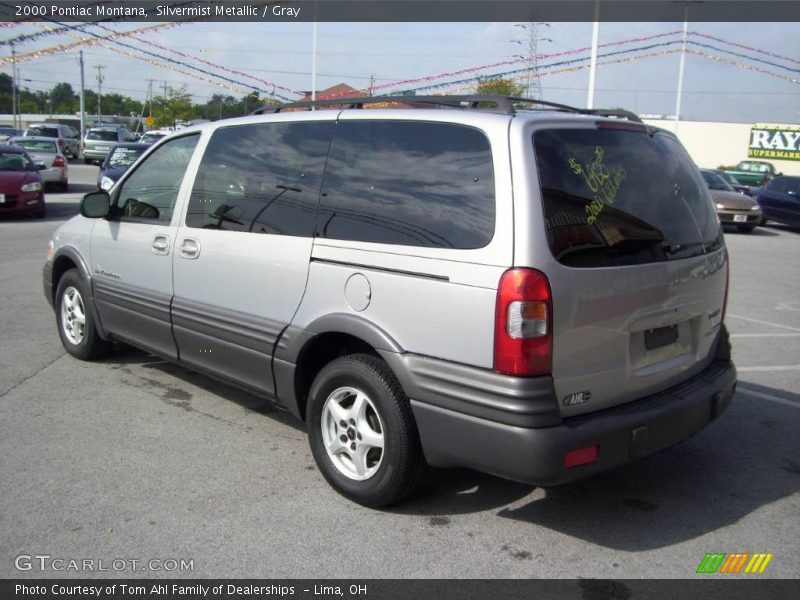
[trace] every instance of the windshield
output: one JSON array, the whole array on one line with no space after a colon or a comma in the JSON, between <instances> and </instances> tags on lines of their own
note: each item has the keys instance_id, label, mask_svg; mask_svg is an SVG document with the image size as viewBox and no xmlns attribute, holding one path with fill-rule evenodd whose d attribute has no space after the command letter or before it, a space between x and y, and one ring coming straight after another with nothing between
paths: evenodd
<instances>
[{"instance_id":1,"label":"windshield","mask_svg":"<svg viewBox=\"0 0 800 600\"><path fill-rule=\"evenodd\" d=\"M721 177L727 182L731 185L742 185L733 175L728 172L724 171L716 171L715 173Z\"/></svg>"},{"instance_id":2,"label":"windshield","mask_svg":"<svg viewBox=\"0 0 800 600\"><path fill-rule=\"evenodd\" d=\"M14 140L14 144L22 147L29 151L33 152L57 154L58 152L55 142L53 142L42 140L23 140Z\"/></svg>"},{"instance_id":3,"label":"windshield","mask_svg":"<svg viewBox=\"0 0 800 600\"><path fill-rule=\"evenodd\" d=\"M53 127L35 126L31 126L26 130L25 135L28 136L35 136L48 137L59 138L59 130Z\"/></svg>"},{"instance_id":4,"label":"windshield","mask_svg":"<svg viewBox=\"0 0 800 600\"><path fill-rule=\"evenodd\" d=\"M701 171L701 174L707 185L711 190L736 191L719 175L710 171Z\"/></svg>"},{"instance_id":5,"label":"windshield","mask_svg":"<svg viewBox=\"0 0 800 600\"><path fill-rule=\"evenodd\" d=\"M671 134L617 129L550 129L534 133L534 143L550 248L559 262L574 267L598 267L648 263L696 255L715 249L722 244L721 228L705 185L690 157Z\"/></svg>"},{"instance_id":6,"label":"windshield","mask_svg":"<svg viewBox=\"0 0 800 600\"><path fill-rule=\"evenodd\" d=\"M0 153L0 171L25 171L33 169L33 165L26 155L18 153Z\"/></svg>"},{"instance_id":7,"label":"windshield","mask_svg":"<svg viewBox=\"0 0 800 600\"><path fill-rule=\"evenodd\" d=\"M744 171L762 173L768 172L769 168L767 164L756 162L741 162L738 166L738 170Z\"/></svg>"},{"instance_id":8,"label":"windshield","mask_svg":"<svg viewBox=\"0 0 800 600\"><path fill-rule=\"evenodd\" d=\"M127 168L131 166L138 158L143 153L143 149L139 148L119 147L114 149L108 159L108 167Z\"/></svg>"},{"instance_id":9,"label":"windshield","mask_svg":"<svg viewBox=\"0 0 800 600\"><path fill-rule=\"evenodd\" d=\"M117 131L99 130L90 130L87 134L86 139L89 140L112 141L115 142L117 141Z\"/></svg>"}]
</instances>

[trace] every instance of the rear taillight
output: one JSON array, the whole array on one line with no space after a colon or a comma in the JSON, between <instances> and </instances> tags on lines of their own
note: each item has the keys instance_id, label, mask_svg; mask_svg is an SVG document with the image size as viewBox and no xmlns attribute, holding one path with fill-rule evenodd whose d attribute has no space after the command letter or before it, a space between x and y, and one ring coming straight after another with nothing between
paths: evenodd
<instances>
[{"instance_id":1,"label":"rear taillight","mask_svg":"<svg viewBox=\"0 0 800 600\"><path fill-rule=\"evenodd\" d=\"M64 159L60 156L56 156L56 157L53 162L53 167L64 167L65 163Z\"/></svg>"},{"instance_id":2,"label":"rear taillight","mask_svg":"<svg viewBox=\"0 0 800 600\"><path fill-rule=\"evenodd\" d=\"M537 270L525 268L515 268L507 271L502 275L498 288L495 322L494 369L501 373L519 376L533 376L550 374L552 366L552 303L549 283L545 275Z\"/></svg>"}]
</instances>

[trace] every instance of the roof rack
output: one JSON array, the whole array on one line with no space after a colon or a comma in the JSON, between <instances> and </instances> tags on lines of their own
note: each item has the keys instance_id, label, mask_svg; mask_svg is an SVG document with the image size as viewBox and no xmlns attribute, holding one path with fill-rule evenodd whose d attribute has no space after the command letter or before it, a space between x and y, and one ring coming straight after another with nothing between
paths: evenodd
<instances>
[{"instance_id":1,"label":"roof rack","mask_svg":"<svg viewBox=\"0 0 800 600\"><path fill-rule=\"evenodd\" d=\"M509 114L516 114L518 104L531 104L563 112L621 118L641 123L641 119L634 113L623 109L583 109L563 104L536 99L497 95L452 95L430 96L399 95L393 96L345 97L301 101L277 105L266 105L254 111L253 115L277 113L287 109L309 109L328 106L338 106L353 109L363 109L367 104L401 103L431 105L449 108L472 109L488 108ZM494 106L487 108L487 104Z\"/></svg>"}]
</instances>

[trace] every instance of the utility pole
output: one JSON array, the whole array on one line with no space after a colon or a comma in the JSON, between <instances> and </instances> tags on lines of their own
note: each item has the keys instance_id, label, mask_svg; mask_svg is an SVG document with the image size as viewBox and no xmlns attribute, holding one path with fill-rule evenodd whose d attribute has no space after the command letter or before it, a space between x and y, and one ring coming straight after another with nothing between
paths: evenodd
<instances>
[{"instance_id":1,"label":"utility pole","mask_svg":"<svg viewBox=\"0 0 800 600\"><path fill-rule=\"evenodd\" d=\"M80 105L80 134L81 138L80 145L82 149L84 141L85 133L85 116L84 93L85 84L84 77L84 66L83 53L82 49L79 53L80 73L80 95L79 99Z\"/></svg>"},{"instance_id":2,"label":"utility pole","mask_svg":"<svg viewBox=\"0 0 800 600\"><path fill-rule=\"evenodd\" d=\"M101 114L101 94L103 78L102 73L102 69L107 67L100 65L94 67L98 72L97 76L98 88L98 95L97 116L98 124L102 121Z\"/></svg>"},{"instance_id":3,"label":"utility pole","mask_svg":"<svg viewBox=\"0 0 800 600\"><path fill-rule=\"evenodd\" d=\"M10 42L12 58L12 107L12 124L13 128L17 128L17 79L16 70L17 66L15 54L15 48L13 42Z\"/></svg>"},{"instance_id":4,"label":"utility pole","mask_svg":"<svg viewBox=\"0 0 800 600\"><path fill-rule=\"evenodd\" d=\"M164 98L167 99L168 97L168 83L165 79L164 84Z\"/></svg>"},{"instance_id":5,"label":"utility pole","mask_svg":"<svg viewBox=\"0 0 800 600\"><path fill-rule=\"evenodd\" d=\"M518 24L514 25L528 31L528 37L525 43L520 40L513 40L513 42L526 47L527 68L526 87L526 97L534 99L541 99L542 94L541 79L539 73L538 58L538 42L543 41L553 42L550 38L540 38L538 34L538 29L541 24L549 28L549 23L540 23L533 20L527 24ZM532 20L536 16L532 15Z\"/></svg>"},{"instance_id":6,"label":"utility pole","mask_svg":"<svg viewBox=\"0 0 800 600\"><path fill-rule=\"evenodd\" d=\"M152 110L153 94L154 96L153 89L153 83L157 80L151 79L148 80L148 93L147 98L149 101L149 111L148 116L152 118Z\"/></svg>"},{"instance_id":7,"label":"utility pole","mask_svg":"<svg viewBox=\"0 0 800 600\"><path fill-rule=\"evenodd\" d=\"M371 73L370 78L369 89L368 94L370 97L373 96L373 90L375 77Z\"/></svg>"}]
</instances>

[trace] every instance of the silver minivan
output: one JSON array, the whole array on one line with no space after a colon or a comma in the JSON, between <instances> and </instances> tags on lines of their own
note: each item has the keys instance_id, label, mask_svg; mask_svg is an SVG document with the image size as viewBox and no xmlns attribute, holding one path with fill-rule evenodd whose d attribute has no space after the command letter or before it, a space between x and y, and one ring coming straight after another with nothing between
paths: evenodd
<instances>
[{"instance_id":1,"label":"silver minivan","mask_svg":"<svg viewBox=\"0 0 800 600\"><path fill-rule=\"evenodd\" d=\"M101 163L105 160L109 152L116 144L134 141L132 134L126 128L119 126L97 126L89 129L85 136L84 141L83 155L85 164Z\"/></svg>"},{"instance_id":2,"label":"silver minivan","mask_svg":"<svg viewBox=\"0 0 800 600\"><path fill-rule=\"evenodd\" d=\"M537 485L558 485L652 454L686 438L715 420L729 405L737 380L723 321L728 287L728 258L720 225L699 171L673 134L646 126L631 112L581 109L501 97L436 97L410 97L413 108L358 110L378 98L301 103L181 130L151 147L110 190L85 195L78 215L54 232L44 270L44 284L65 349L80 360L107 354L112 341L124 342L265 397L306 422L312 453L321 472L337 491L363 505L380 506L400 500L413 489L425 467L466 467Z\"/></svg>"}]
</instances>

